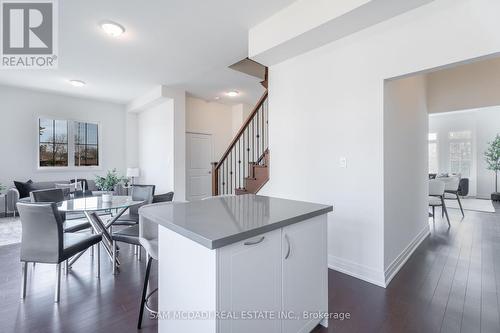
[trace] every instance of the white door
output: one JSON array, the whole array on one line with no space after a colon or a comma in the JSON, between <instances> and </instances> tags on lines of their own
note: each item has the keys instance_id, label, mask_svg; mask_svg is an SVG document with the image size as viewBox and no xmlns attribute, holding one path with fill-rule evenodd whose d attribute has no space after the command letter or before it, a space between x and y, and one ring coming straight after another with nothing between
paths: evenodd
<instances>
[{"instance_id":1,"label":"white door","mask_svg":"<svg viewBox=\"0 0 500 333\"><path fill-rule=\"evenodd\" d=\"M186 156L187 200L189 201L202 199L211 196L212 192L211 184L212 185L211 165L212 159L212 136L208 134L187 133L186 146Z\"/></svg>"},{"instance_id":2,"label":"white door","mask_svg":"<svg viewBox=\"0 0 500 333\"><path fill-rule=\"evenodd\" d=\"M279 229L218 249L219 277L219 312L236 314L235 320L220 320L219 333L273 333L281 331L281 321L265 314L279 315L281 308L281 230ZM262 311L257 314L253 311Z\"/></svg>"},{"instance_id":3,"label":"white door","mask_svg":"<svg viewBox=\"0 0 500 333\"><path fill-rule=\"evenodd\" d=\"M282 289L283 295L283 309L286 313L291 312L300 317L296 320L284 320L282 332L290 333L309 332L321 321L314 317L303 316L304 312L312 314L324 313L328 311L328 277L327 254L327 215L322 215L303 222L284 227L282 231L283 283Z\"/></svg>"}]
</instances>

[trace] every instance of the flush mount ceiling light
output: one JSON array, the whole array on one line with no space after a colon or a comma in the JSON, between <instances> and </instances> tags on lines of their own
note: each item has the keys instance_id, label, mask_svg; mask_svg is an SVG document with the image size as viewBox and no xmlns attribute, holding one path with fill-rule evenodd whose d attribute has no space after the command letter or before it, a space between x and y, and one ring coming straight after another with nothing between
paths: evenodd
<instances>
[{"instance_id":1,"label":"flush mount ceiling light","mask_svg":"<svg viewBox=\"0 0 500 333\"><path fill-rule=\"evenodd\" d=\"M239 92L235 90L227 92L226 91L226 95L230 97L235 97L239 95Z\"/></svg>"},{"instance_id":2,"label":"flush mount ceiling light","mask_svg":"<svg viewBox=\"0 0 500 333\"><path fill-rule=\"evenodd\" d=\"M79 80L70 80L69 83L75 87L82 87L86 85L87 84L83 81Z\"/></svg>"},{"instance_id":3,"label":"flush mount ceiling light","mask_svg":"<svg viewBox=\"0 0 500 333\"><path fill-rule=\"evenodd\" d=\"M115 22L106 20L107 21L101 21L100 26L105 33L113 37L117 37L121 35L125 32L125 28L121 25Z\"/></svg>"}]
</instances>

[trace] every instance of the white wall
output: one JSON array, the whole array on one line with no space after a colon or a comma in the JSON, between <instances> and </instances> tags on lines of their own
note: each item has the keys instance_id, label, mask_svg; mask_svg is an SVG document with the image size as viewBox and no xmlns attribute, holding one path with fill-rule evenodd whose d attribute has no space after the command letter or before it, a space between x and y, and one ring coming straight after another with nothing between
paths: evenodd
<instances>
[{"instance_id":1,"label":"white wall","mask_svg":"<svg viewBox=\"0 0 500 333\"><path fill-rule=\"evenodd\" d=\"M249 55L252 59L270 66L307 51L327 44L410 10L433 0L339 0L332 1L317 0L297 0L250 29L249 34Z\"/></svg>"},{"instance_id":2,"label":"white wall","mask_svg":"<svg viewBox=\"0 0 500 333\"><path fill-rule=\"evenodd\" d=\"M174 175L173 171L174 167L174 152L172 136L174 127L173 120L173 100L169 100L145 110L137 115L138 124L138 166L140 167L141 175L139 180L141 184L151 184L156 185L155 193L163 193L173 191L174 187Z\"/></svg>"},{"instance_id":3,"label":"white wall","mask_svg":"<svg viewBox=\"0 0 500 333\"><path fill-rule=\"evenodd\" d=\"M138 148L139 150L138 123L138 114L129 112L127 112L126 115L126 147L126 165L128 169L130 167L135 168L139 166L139 153Z\"/></svg>"},{"instance_id":4,"label":"white wall","mask_svg":"<svg viewBox=\"0 0 500 333\"><path fill-rule=\"evenodd\" d=\"M384 99L384 230L384 251L384 265L386 281L390 280L407 258L407 253L413 251L429 233L427 212L428 206L428 163L427 134L428 123L426 85L425 75L418 75L407 78L386 81Z\"/></svg>"},{"instance_id":5,"label":"white wall","mask_svg":"<svg viewBox=\"0 0 500 333\"><path fill-rule=\"evenodd\" d=\"M164 86L158 86L151 91L130 102L127 107L128 114L127 119L127 127L130 131L134 131L126 141L131 147L127 156L127 163L140 168L141 175L137 182L145 184L156 184L156 193L159 194L171 191L175 192L175 200L185 200L186 178L185 162L186 156L186 138L185 134L186 128L186 95L185 91L168 88ZM136 142L132 139L136 137Z\"/></svg>"},{"instance_id":6,"label":"white wall","mask_svg":"<svg viewBox=\"0 0 500 333\"><path fill-rule=\"evenodd\" d=\"M247 104L241 103L233 106L232 107L232 136L234 137L241 128L241 127L243 123L248 117L253 110L253 106Z\"/></svg>"},{"instance_id":7,"label":"white wall","mask_svg":"<svg viewBox=\"0 0 500 333\"><path fill-rule=\"evenodd\" d=\"M229 105L210 101L210 102L194 97L186 97L186 131L191 132L208 134L212 134L214 149L214 153L212 159L214 162L220 159L244 121L252 110L252 106L242 103L233 105Z\"/></svg>"},{"instance_id":8,"label":"white wall","mask_svg":"<svg viewBox=\"0 0 500 333\"><path fill-rule=\"evenodd\" d=\"M109 169L116 168L121 174L125 174L126 162L126 147L125 143L126 131L125 121L126 117L125 107L117 104L93 100L4 86L0 86L0 156L2 156L0 164L0 182L10 187L14 179L24 181L31 179L35 181L68 180L76 176L89 179L94 179L96 174L102 175ZM101 139L101 168L97 169L74 168L54 171L46 170L38 170L37 158L38 142L38 117L51 117L58 119L78 120L94 122L98 122Z\"/></svg>"},{"instance_id":9,"label":"white wall","mask_svg":"<svg viewBox=\"0 0 500 333\"><path fill-rule=\"evenodd\" d=\"M488 169L484 157L484 153L488 146L488 142L491 142L500 131L500 106L457 112L450 112L430 115L429 120L429 132L438 133L438 142L439 172L450 172L449 159L449 146L448 133L452 131L459 131L468 130L472 131L472 142L473 164L471 171L469 195L481 198L489 198L494 189L494 173Z\"/></svg>"},{"instance_id":10,"label":"white wall","mask_svg":"<svg viewBox=\"0 0 500 333\"><path fill-rule=\"evenodd\" d=\"M384 237L384 142L383 138L384 86L385 79L416 72L494 53L500 52L500 41L497 37L500 26L497 14L500 10L500 2L489 0L437 0L429 4L340 40L283 62L270 68L269 124L270 128L271 178L262 193L271 195L334 204L334 213L329 215L329 263L330 267L380 285L385 285L385 269L395 258L384 254L387 249L399 248L399 238ZM344 155L347 159L347 169L339 168L339 159ZM421 163L421 156L415 156L414 160L401 163Z\"/></svg>"},{"instance_id":11,"label":"white wall","mask_svg":"<svg viewBox=\"0 0 500 333\"><path fill-rule=\"evenodd\" d=\"M498 93L500 89L500 58L496 58L483 60L480 61L444 69L427 74L428 86L428 104L430 113L438 113L451 111L464 110L500 105L500 94Z\"/></svg>"},{"instance_id":12,"label":"white wall","mask_svg":"<svg viewBox=\"0 0 500 333\"><path fill-rule=\"evenodd\" d=\"M204 100L192 97L187 97L186 102L186 131L191 132L208 134L212 134L214 156L212 156L212 161L218 161L227 148L233 137L232 126L232 106L215 102L208 102Z\"/></svg>"},{"instance_id":13,"label":"white wall","mask_svg":"<svg viewBox=\"0 0 500 333\"><path fill-rule=\"evenodd\" d=\"M186 200L186 188L187 184L186 171L186 92L183 90L167 89L163 89L163 94L173 100L172 106L173 108L173 124L174 128L172 133L174 146L173 145L174 153L174 184L175 200Z\"/></svg>"}]
</instances>

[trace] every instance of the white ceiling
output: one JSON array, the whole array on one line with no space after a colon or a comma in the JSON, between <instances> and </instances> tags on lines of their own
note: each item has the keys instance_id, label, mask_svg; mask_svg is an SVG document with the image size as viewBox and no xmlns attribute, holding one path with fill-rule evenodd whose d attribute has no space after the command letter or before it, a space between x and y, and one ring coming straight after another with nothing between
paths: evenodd
<instances>
[{"instance_id":1,"label":"white ceiling","mask_svg":"<svg viewBox=\"0 0 500 333\"><path fill-rule=\"evenodd\" d=\"M218 94L222 97L220 102L243 102L254 104L260 96L262 91L257 79L226 68L248 55L248 29L294 1L290 0L152 0L145 1L121 0L73 0L59 2L60 13L59 28L59 68L55 70L4 70L0 72L0 84L54 91L61 93L114 101L120 103L126 103L161 84L185 89L192 95L211 100ZM117 39L106 36L97 24L106 19L118 22L126 28L126 33ZM82 88L76 88L68 84L69 79L84 80L88 85ZM223 96L223 92L234 89L241 91L240 96L231 99Z\"/></svg>"}]
</instances>

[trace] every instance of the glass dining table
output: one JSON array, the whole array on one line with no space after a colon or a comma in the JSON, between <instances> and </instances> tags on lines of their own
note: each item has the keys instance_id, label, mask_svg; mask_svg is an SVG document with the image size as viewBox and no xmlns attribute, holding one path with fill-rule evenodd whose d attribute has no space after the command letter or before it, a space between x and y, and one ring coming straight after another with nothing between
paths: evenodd
<instances>
[{"instance_id":1,"label":"glass dining table","mask_svg":"<svg viewBox=\"0 0 500 333\"><path fill-rule=\"evenodd\" d=\"M94 232L102 235L102 243L111 261L113 262L112 236L109 230L112 225L131 207L143 203L143 201L135 201L129 196L113 196L111 202L106 202L102 200L102 196L93 196L68 200L60 202L58 206L59 211L69 213L83 213L89 222ZM101 213L106 211L116 211L116 213L106 222L101 219ZM79 259L83 252L82 252L70 260L69 267ZM119 266L120 263L117 257L113 265Z\"/></svg>"}]
</instances>

